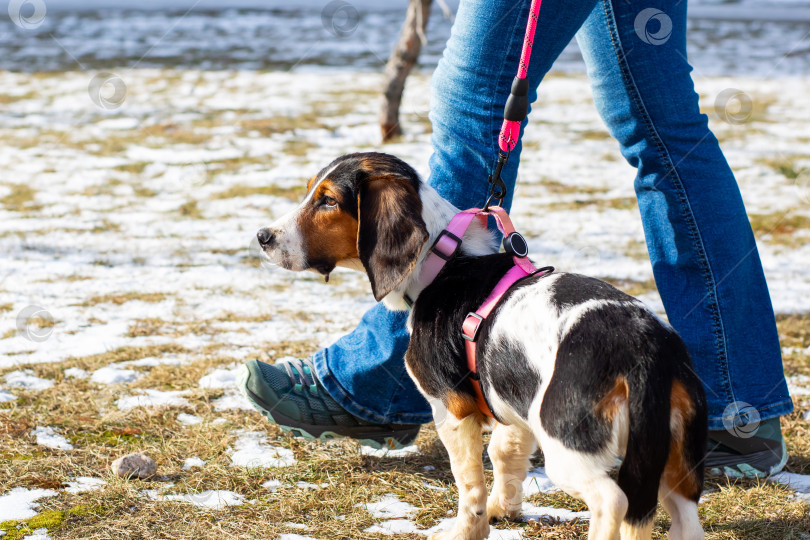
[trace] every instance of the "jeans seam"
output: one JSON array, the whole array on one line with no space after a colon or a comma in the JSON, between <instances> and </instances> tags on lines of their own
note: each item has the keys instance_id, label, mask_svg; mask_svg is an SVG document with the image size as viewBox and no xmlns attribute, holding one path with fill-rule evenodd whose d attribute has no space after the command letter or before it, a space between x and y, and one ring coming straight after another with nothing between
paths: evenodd
<instances>
[{"instance_id":1,"label":"jeans seam","mask_svg":"<svg viewBox=\"0 0 810 540\"><path fill-rule=\"evenodd\" d=\"M733 402L735 398L730 383L730 376L728 369L726 337L719 305L715 279L706 253L701 234L697 225L685 190L670 156L647 111L628 66L615 21L610 0L603 0L604 11L612 45L623 77L634 105L638 108L642 120L665 166L667 176L671 177L681 203L681 212L687 223L690 236L696 249L710 300L709 306L711 310L715 337L715 346L719 361L717 363L725 397Z\"/></svg>"}]
</instances>

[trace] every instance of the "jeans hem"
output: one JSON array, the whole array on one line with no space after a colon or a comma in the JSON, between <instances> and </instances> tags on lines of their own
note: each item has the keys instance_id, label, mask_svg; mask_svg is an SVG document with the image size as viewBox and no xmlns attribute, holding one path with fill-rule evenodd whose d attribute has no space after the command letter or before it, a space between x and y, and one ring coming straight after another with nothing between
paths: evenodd
<instances>
[{"instance_id":1,"label":"jeans hem","mask_svg":"<svg viewBox=\"0 0 810 540\"><path fill-rule=\"evenodd\" d=\"M386 415L382 415L364 407L354 401L350 395L345 391L329 369L326 357L328 350L324 349L312 355L312 358L317 378L330 396L349 413L363 420L378 424L387 424L391 423L402 424L424 424L433 421L432 415L395 413Z\"/></svg>"},{"instance_id":2,"label":"jeans hem","mask_svg":"<svg viewBox=\"0 0 810 540\"><path fill-rule=\"evenodd\" d=\"M756 409L760 416L760 421L762 421L786 415L794 411L794 406L792 400L785 400L760 408L756 408ZM727 429L722 418L711 418L710 416L708 426L709 431L722 431Z\"/></svg>"}]
</instances>

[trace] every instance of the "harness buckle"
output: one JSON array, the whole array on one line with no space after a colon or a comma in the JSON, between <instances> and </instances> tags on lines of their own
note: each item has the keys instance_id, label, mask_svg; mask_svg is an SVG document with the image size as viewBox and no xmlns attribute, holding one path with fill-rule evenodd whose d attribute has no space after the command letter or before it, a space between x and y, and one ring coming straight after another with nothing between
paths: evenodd
<instances>
[{"instance_id":1,"label":"harness buckle","mask_svg":"<svg viewBox=\"0 0 810 540\"><path fill-rule=\"evenodd\" d=\"M469 312L462 326L462 334L464 339L468 341L475 342L477 339L480 326L484 319L485 318L474 312Z\"/></svg>"},{"instance_id":2,"label":"harness buckle","mask_svg":"<svg viewBox=\"0 0 810 540\"><path fill-rule=\"evenodd\" d=\"M449 261L455 254L458 250L462 243L462 239L445 229L441 231L437 238L429 250L445 261ZM455 242L455 245L449 253L445 253L440 250L439 245L445 235L451 240Z\"/></svg>"}]
</instances>

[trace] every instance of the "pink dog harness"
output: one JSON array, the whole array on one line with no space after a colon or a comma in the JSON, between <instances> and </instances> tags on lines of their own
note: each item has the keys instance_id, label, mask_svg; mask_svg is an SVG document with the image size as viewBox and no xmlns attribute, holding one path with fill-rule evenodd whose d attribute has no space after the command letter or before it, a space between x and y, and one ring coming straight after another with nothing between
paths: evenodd
<instances>
[{"instance_id":1,"label":"pink dog harness","mask_svg":"<svg viewBox=\"0 0 810 540\"><path fill-rule=\"evenodd\" d=\"M427 284L434 280L448 261L454 256L462 242L462 238L474 218L478 218L485 227L487 216L493 216L499 229L504 235L504 249L513 255L514 265L499 281L481 306L474 312L468 313L462 326L462 333L464 338L469 376L476 393L476 402L481 412L490 417L495 418L483 394L478 373L476 346L480 326L512 286L520 279L534 275L545 277L554 271L553 267L536 268L527 257L528 247L524 238L515 229L506 211L500 207L491 207L486 211L476 208L463 211L456 214L448 225L441 233L431 248L420 273L419 282Z\"/></svg>"}]
</instances>

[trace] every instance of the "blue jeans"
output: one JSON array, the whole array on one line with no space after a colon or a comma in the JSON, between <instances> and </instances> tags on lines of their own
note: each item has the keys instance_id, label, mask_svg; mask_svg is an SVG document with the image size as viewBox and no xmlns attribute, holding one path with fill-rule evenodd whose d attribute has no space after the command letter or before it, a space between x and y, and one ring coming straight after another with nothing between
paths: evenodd
<instances>
[{"instance_id":1,"label":"blue jeans","mask_svg":"<svg viewBox=\"0 0 810 540\"><path fill-rule=\"evenodd\" d=\"M665 32L650 21L650 35L634 27L640 10L635 3L618 0L579 1L543 0L530 66L530 101L537 99L536 89L556 58L575 35L585 58L597 108L613 136L619 141L624 158L638 170L635 187L656 283L670 321L689 347L696 371L706 387L711 429L721 429L730 404L741 401L754 407L763 420L788 413L793 409L784 376L773 310L758 253L737 183L699 106L686 57L686 1L652 0L643 6L660 9L672 23L672 34L664 40ZM487 177L497 157L497 140L504 107L519 59L530 2L526 0L462 0L445 52L432 78L430 117L433 127L430 185L460 209L482 205L488 192ZM314 356L317 374L329 393L351 413L374 423L423 423L431 421L430 408L407 375L403 360L409 337L405 329L406 312L389 312L381 303L366 313L356 330ZM518 144L502 174L512 196L521 148Z\"/></svg>"}]
</instances>

